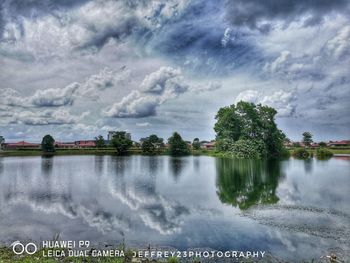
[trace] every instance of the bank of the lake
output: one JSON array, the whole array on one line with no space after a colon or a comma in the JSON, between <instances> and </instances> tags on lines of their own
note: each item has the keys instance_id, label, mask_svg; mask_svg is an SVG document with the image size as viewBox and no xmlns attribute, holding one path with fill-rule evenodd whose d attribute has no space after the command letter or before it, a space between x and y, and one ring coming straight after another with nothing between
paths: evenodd
<instances>
[{"instance_id":1,"label":"bank of the lake","mask_svg":"<svg viewBox=\"0 0 350 263\"><path fill-rule=\"evenodd\" d=\"M115 149L111 148L101 148L103 149L95 148L90 148L86 149L55 149L57 150L49 155L65 156L63 155L116 155ZM39 149L20 149L18 150L4 150L0 151L0 156L4 157L9 156L40 156L44 153ZM216 157L229 157L229 155L225 153L214 150L202 149L198 150L192 150L191 153L193 155L202 155ZM350 149L334 148L326 148L335 155L350 155ZM143 154L141 149L134 147L128 150L128 155L137 154ZM156 154L157 155L168 155L167 149ZM315 155L317 149L308 149L309 152ZM294 149L288 149L289 153L292 153Z\"/></svg>"}]
</instances>

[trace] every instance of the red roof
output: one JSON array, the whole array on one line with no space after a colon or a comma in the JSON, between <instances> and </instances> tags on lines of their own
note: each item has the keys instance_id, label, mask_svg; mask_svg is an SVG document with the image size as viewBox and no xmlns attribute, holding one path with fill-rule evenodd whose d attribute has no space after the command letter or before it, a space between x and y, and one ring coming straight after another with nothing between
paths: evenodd
<instances>
[{"instance_id":1,"label":"red roof","mask_svg":"<svg viewBox=\"0 0 350 263\"><path fill-rule=\"evenodd\" d=\"M71 142L55 142L55 146L59 146L58 147L62 146L66 146L67 148L67 146L74 147L75 145L75 143Z\"/></svg>"},{"instance_id":2,"label":"red roof","mask_svg":"<svg viewBox=\"0 0 350 263\"><path fill-rule=\"evenodd\" d=\"M207 147L205 148L211 147L215 147L216 142L214 141L212 142L204 143L203 142L202 147Z\"/></svg>"},{"instance_id":3,"label":"red roof","mask_svg":"<svg viewBox=\"0 0 350 263\"><path fill-rule=\"evenodd\" d=\"M16 146L20 147L21 146L25 146L30 147L28 146L36 147L40 146L40 144L34 143L30 143L23 141L19 141L21 142L9 143L4 144L7 146Z\"/></svg>"},{"instance_id":4,"label":"red roof","mask_svg":"<svg viewBox=\"0 0 350 263\"><path fill-rule=\"evenodd\" d=\"M331 141L327 144L332 145L346 145L350 144L350 141L344 140L340 141L335 141L333 142Z\"/></svg>"},{"instance_id":5,"label":"red roof","mask_svg":"<svg viewBox=\"0 0 350 263\"><path fill-rule=\"evenodd\" d=\"M94 147L96 146L95 141L91 140L88 140L84 141L76 141L75 144L79 146Z\"/></svg>"}]
</instances>

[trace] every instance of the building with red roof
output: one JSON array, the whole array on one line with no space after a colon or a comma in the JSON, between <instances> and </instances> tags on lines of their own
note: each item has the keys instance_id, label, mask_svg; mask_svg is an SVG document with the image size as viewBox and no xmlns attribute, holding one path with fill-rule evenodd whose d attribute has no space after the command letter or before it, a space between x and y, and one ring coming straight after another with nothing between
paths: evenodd
<instances>
[{"instance_id":1,"label":"building with red roof","mask_svg":"<svg viewBox=\"0 0 350 263\"><path fill-rule=\"evenodd\" d=\"M327 146L331 147L342 146L350 146L350 141L348 140L343 140L341 141L329 141L327 145Z\"/></svg>"},{"instance_id":2,"label":"building with red roof","mask_svg":"<svg viewBox=\"0 0 350 263\"><path fill-rule=\"evenodd\" d=\"M96 144L94 140L81 140L79 141L75 141L75 146L78 148L92 148L96 147Z\"/></svg>"},{"instance_id":3,"label":"building with red roof","mask_svg":"<svg viewBox=\"0 0 350 263\"><path fill-rule=\"evenodd\" d=\"M55 148L60 148L64 149L71 148L77 148L76 144L73 142L55 142Z\"/></svg>"},{"instance_id":4,"label":"building with red roof","mask_svg":"<svg viewBox=\"0 0 350 263\"><path fill-rule=\"evenodd\" d=\"M4 148L7 149L25 149L36 148L34 149L40 148L41 145L38 143L30 143L23 141L19 141L21 142L8 143L4 143Z\"/></svg>"}]
</instances>

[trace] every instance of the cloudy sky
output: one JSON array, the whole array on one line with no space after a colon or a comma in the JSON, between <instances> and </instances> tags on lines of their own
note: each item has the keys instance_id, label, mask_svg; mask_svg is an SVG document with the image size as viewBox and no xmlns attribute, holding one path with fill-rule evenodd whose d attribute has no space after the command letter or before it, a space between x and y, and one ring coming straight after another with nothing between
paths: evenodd
<instances>
[{"instance_id":1,"label":"cloudy sky","mask_svg":"<svg viewBox=\"0 0 350 263\"><path fill-rule=\"evenodd\" d=\"M99 134L106 136L108 130L129 130L134 141L153 132L167 139L175 129L186 139L214 139L213 127L218 108L243 100L274 106L278 111L277 124L293 140L300 139L302 131L312 131L316 140L349 139L350 132L350 1L346 0L185 0L127 0L123 1L95 0L0 0L0 133L9 141L26 140L39 142L44 134L51 133L56 140L90 139Z\"/></svg>"}]
</instances>

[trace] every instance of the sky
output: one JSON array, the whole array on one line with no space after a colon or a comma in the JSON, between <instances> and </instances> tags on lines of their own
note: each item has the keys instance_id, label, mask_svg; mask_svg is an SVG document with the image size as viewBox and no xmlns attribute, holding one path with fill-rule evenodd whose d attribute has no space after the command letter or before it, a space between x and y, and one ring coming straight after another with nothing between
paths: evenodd
<instances>
[{"instance_id":1,"label":"sky","mask_svg":"<svg viewBox=\"0 0 350 263\"><path fill-rule=\"evenodd\" d=\"M276 119L278 126L291 140L301 140L301 134L305 131L310 131L316 140L327 140L350 139L350 0L182 0L112 0L0 0L0 134L8 141L26 140L39 142L45 134L51 134L58 141L72 141L80 139L91 139L100 134L106 137L109 130L124 130L131 132L133 141L154 133L166 139L176 130L187 140L197 137L203 140L215 139L215 116L219 108L244 100L274 107L278 112Z\"/></svg>"}]
</instances>

